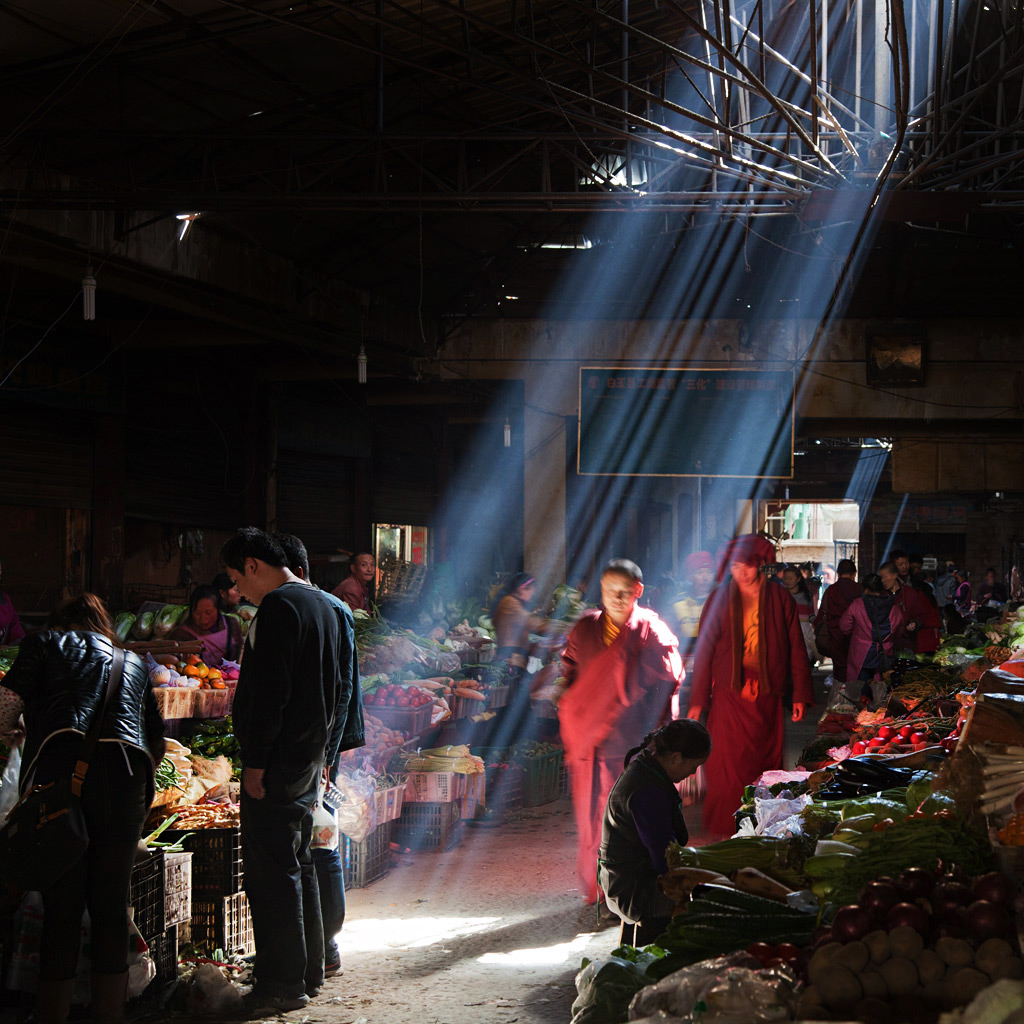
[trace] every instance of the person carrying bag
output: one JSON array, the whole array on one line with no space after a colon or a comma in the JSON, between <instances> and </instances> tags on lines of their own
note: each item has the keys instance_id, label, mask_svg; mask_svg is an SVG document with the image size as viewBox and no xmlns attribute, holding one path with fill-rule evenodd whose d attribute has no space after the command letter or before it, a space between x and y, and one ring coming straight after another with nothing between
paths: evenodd
<instances>
[{"instance_id":1,"label":"person carrying bag","mask_svg":"<svg viewBox=\"0 0 1024 1024\"><path fill-rule=\"evenodd\" d=\"M0 684L0 739L19 742L18 716L24 717L20 800L1 836L5 876L42 892L43 918L35 1020L40 1024L62 1024L67 1019L76 972L83 912L89 908L90 926L92 1020L97 1024L122 1022L127 979L129 882L139 837L153 794L153 770L163 755L163 726L142 660L119 647L106 606L94 595L84 594L61 603L51 614L48 631L25 638L15 663Z\"/></svg>"}]
</instances>

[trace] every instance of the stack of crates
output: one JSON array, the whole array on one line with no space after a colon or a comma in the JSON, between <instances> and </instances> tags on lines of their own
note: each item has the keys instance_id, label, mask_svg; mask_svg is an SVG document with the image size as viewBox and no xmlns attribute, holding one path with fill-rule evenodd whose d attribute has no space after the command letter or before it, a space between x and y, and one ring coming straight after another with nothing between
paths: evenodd
<instances>
[{"instance_id":1,"label":"stack of crates","mask_svg":"<svg viewBox=\"0 0 1024 1024\"><path fill-rule=\"evenodd\" d=\"M408 777L401 816L395 824L393 838L399 848L417 852L438 852L458 846L462 836L462 825L460 799L465 793L465 776L455 772L411 772Z\"/></svg>"},{"instance_id":2,"label":"stack of crates","mask_svg":"<svg viewBox=\"0 0 1024 1024\"><path fill-rule=\"evenodd\" d=\"M179 926L188 924L191 916L191 853L154 852L133 866L129 893L135 924L150 949L150 954L157 968L156 980L159 984L175 981L177 976Z\"/></svg>"},{"instance_id":3,"label":"stack of crates","mask_svg":"<svg viewBox=\"0 0 1024 1024\"><path fill-rule=\"evenodd\" d=\"M509 748L485 747L473 747L470 752L481 757L485 765L485 801L487 809L494 815L503 820L519 814L523 806L523 768L514 758L514 751Z\"/></svg>"},{"instance_id":4,"label":"stack of crates","mask_svg":"<svg viewBox=\"0 0 1024 1024\"><path fill-rule=\"evenodd\" d=\"M187 835L168 830L163 833L164 838L182 837L184 846L192 855L192 905L189 926L179 928L179 940L211 950L221 949L226 953L237 952L247 956L255 951L250 910L242 888L244 880L239 827L195 830Z\"/></svg>"}]
</instances>

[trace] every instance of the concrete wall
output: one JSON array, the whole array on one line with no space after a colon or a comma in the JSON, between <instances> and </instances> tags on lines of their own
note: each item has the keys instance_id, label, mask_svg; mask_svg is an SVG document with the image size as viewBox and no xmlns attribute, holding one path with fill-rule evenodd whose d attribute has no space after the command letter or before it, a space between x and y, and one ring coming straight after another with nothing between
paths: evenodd
<instances>
[{"instance_id":1,"label":"concrete wall","mask_svg":"<svg viewBox=\"0 0 1024 1024\"><path fill-rule=\"evenodd\" d=\"M871 331L907 328L864 321L840 321L816 338L816 324L808 320L661 322L467 320L449 336L436 362L426 368L439 376L522 380L525 388L526 477L531 483L525 510L526 565L547 567L559 579L565 568L565 488L566 438L556 419L578 414L578 367L591 364L693 364L723 368L756 365L797 368L797 416L843 422L843 433L858 437L859 423L870 421L871 436L884 424L887 436L913 435L923 425L943 421L1021 418L1021 407L1017 392L1020 339L1024 336L1024 320L939 321L916 324L925 334L926 376L924 386L871 387L866 380L866 338ZM1006 490L1024 456L1024 439L1002 442L991 463L1010 466L1010 471L978 475L973 441L955 433L897 465L915 467L906 489L952 491L981 489L997 479ZM675 507L678 494L696 492L695 479L664 480L660 493ZM714 509L711 526L726 534L736 528L721 497L703 506ZM728 496L736 503L755 493L753 481L735 481ZM685 554L683 538L693 534L693 524L675 523L677 563Z\"/></svg>"}]
</instances>

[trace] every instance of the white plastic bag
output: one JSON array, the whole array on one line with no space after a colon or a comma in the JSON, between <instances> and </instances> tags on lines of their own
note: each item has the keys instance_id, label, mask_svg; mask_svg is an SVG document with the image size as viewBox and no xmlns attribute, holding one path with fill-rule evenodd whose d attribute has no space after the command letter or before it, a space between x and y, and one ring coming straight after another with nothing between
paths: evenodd
<instances>
[{"instance_id":1,"label":"white plastic bag","mask_svg":"<svg viewBox=\"0 0 1024 1024\"><path fill-rule=\"evenodd\" d=\"M18 781L21 763L21 747L12 747L10 752L0 780L0 824L4 821L7 815L17 802L18 798Z\"/></svg>"},{"instance_id":2,"label":"white plastic bag","mask_svg":"<svg viewBox=\"0 0 1024 1024\"><path fill-rule=\"evenodd\" d=\"M242 992L239 986L227 979L219 967L212 963L202 963L196 970L189 981L186 997L186 1005L189 1012L195 1015L208 1016L232 1016L241 1011L242 1005Z\"/></svg>"},{"instance_id":3,"label":"white plastic bag","mask_svg":"<svg viewBox=\"0 0 1024 1024\"><path fill-rule=\"evenodd\" d=\"M337 811L338 829L356 842L363 842L377 826L376 813L376 782L371 774L358 770L348 773L339 773L336 783L344 798Z\"/></svg>"},{"instance_id":4,"label":"white plastic bag","mask_svg":"<svg viewBox=\"0 0 1024 1024\"><path fill-rule=\"evenodd\" d=\"M339 828L336 808L327 806L325 799L325 787L322 780L313 814L313 828L310 846L314 849L322 849L337 850L339 845ZM337 799L338 791L332 787L332 793L330 800L332 804L338 803Z\"/></svg>"}]
</instances>

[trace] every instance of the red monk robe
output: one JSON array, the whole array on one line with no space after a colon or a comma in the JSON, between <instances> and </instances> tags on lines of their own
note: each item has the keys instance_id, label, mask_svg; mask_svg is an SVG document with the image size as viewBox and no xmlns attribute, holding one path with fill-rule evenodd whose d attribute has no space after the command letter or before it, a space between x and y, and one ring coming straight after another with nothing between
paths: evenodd
<instances>
[{"instance_id":1,"label":"red monk robe","mask_svg":"<svg viewBox=\"0 0 1024 1024\"><path fill-rule=\"evenodd\" d=\"M766 771L783 767L783 697L792 685L792 704L813 705L811 674L795 603L784 587L759 575L757 608L749 620L749 637L744 636L744 610L736 582L729 576L706 601L699 628L690 698L691 708L708 708L707 727L712 737L712 753L705 765L707 788L703 809L703 829L715 836L731 836L735 830L735 813L740 805L744 789Z\"/></svg>"},{"instance_id":2,"label":"red monk robe","mask_svg":"<svg viewBox=\"0 0 1024 1024\"><path fill-rule=\"evenodd\" d=\"M641 743L645 735L668 720L671 696L685 675L676 637L653 610L636 605L610 645L605 645L605 611L588 610L574 626L562 657L567 685L558 707L560 730L569 769L578 839L577 873L585 902L597 901L597 861L603 813L611 787L623 770L624 754Z\"/></svg>"}]
</instances>

